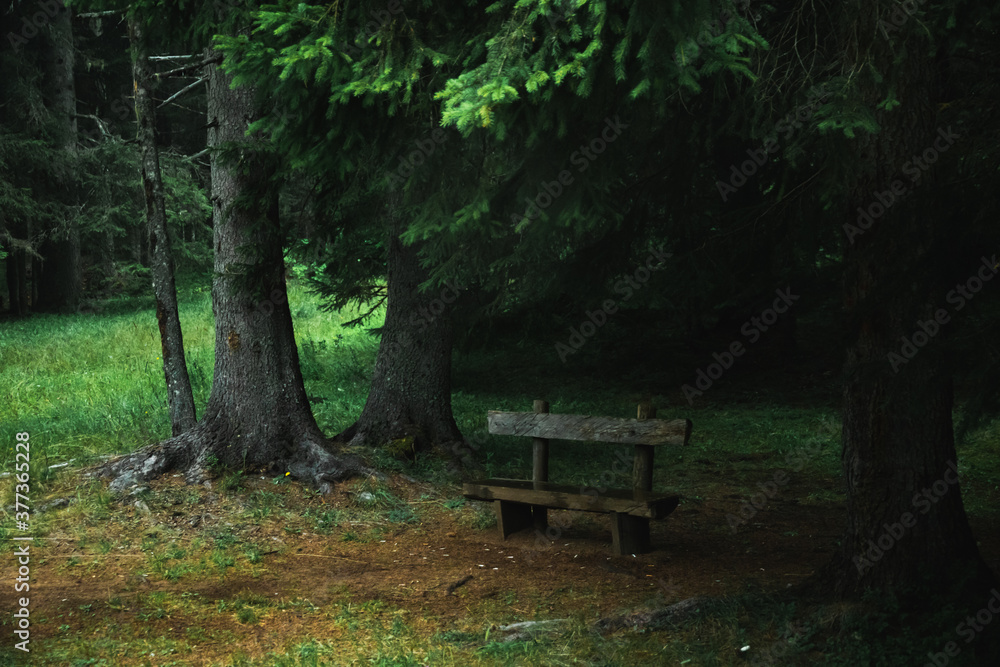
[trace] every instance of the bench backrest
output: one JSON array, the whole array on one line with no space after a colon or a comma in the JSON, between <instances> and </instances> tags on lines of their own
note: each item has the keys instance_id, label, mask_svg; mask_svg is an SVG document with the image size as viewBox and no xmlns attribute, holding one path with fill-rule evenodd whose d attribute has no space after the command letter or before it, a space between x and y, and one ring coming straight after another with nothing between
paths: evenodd
<instances>
[{"instance_id":1,"label":"bench backrest","mask_svg":"<svg viewBox=\"0 0 1000 667\"><path fill-rule=\"evenodd\" d=\"M656 419L621 419L580 415L539 413L488 411L489 434L510 435L554 439L642 445L686 445L692 430L692 422L687 419L664 420Z\"/></svg>"},{"instance_id":2,"label":"bench backrest","mask_svg":"<svg viewBox=\"0 0 1000 667\"><path fill-rule=\"evenodd\" d=\"M661 420L655 418L655 409L649 403L639 404L639 419L621 419L580 415L550 414L547 401L535 400L533 413L488 411L488 429L490 434L533 437L533 482L548 482L548 440L555 439L635 445L633 476L633 489L649 493L652 489L653 445L684 445L688 443L693 425L689 419Z\"/></svg>"}]
</instances>

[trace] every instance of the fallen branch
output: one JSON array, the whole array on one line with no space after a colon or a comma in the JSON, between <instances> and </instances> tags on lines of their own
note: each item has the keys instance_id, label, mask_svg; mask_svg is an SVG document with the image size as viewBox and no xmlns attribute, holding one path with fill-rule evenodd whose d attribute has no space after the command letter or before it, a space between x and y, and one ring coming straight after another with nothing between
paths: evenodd
<instances>
[{"instance_id":1,"label":"fallen branch","mask_svg":"<svg viewBox=\"0 0 1000 667\"><path fill-rule=\"evenodd\" d=\"M343 560L363 564L369 564L369 561L359 560L340 556L304 553L289 554L294 557L303 557L322 558ZM268 554L276 552L275 551L267 552ZM259 554L262 555L268 555L266 554Z\"/></svg>"},{"instance_id":2,"label":"fallen branch","mask_svg":"<svg viewBox=\"0 0 1000 667\"><path fill-rule=\"evenodd\" d=\"M543 629L556 629L547 626L557 626L560 624L566 623L569 619L548 619L550 620L531 621L527 621L515 623L497 628L499 632L503 633L507 632L511 633L498 640L502 643L508 643L518 641L524 641L530 639L532 631Z\"/></svg>"},{"instance_id":3,"label":"fallen branch","mask_svg":"<svg viewBox=\"0 0 1000 667\"><path fill-rule=\"evenodd\" d=\"M694 597L663 608L647 611L602 618L595 622L594 629L599 632L606 632L626 628L636 630L654 627L666 622L677 622L695 614L710 602L710 598L700 597Z\"/></svg>"},{"instance_id":4,"label":"fallen branch","mask_svg":"<svg viewBox=\"0 0 1000 667\"><path fill-rule=\"evenodd\" d=\"M474 578L472 575L468 575L453 583L448 586L446 594L451 595L460 587L464 585L469 581L470 581Z\"/></svg>"}]
</instances>

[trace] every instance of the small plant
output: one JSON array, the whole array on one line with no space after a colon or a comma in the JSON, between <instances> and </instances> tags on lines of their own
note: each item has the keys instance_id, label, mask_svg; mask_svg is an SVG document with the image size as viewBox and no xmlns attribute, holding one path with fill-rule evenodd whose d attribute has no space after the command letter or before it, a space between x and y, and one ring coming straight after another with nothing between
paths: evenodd
<instances>
[{"instance_id":1,"label":"small plant","mask_svg":"<svg viewBox=\"0 0 1000 667\"><path fill-rule=\"evenodd\" d=\"M179 563L163 569L163 577L169 581L177 581L186 574L191 573L191 569L187 564Z\"/></svg>"},{"instance_id":2,"label":"small plant","mask_svg":"<svg viewBox=\"0 0 1000 667\"><path fill-rule=\"evenodd\" d=\"M235 565L235 558L232 556L227 554L223 551L219 550L215 550L212 555L212 560L219 569L226 569Z\"/></svg>"},{"instance_id":3,"label":"small plant","mask_svg":"<svg viewBox=\"0 0 1000 667\"><path fill-rule=\"evenodd\" d=\"M304 517L314 520L314 530L320 534L329 534L343 519L343 512L337 509L319 510L310 509L305 512Z\"/></svg>"},{"instance_id":4,"label":"small plant","mask_svg":"<svg viewBox=\"0 0 1000 667\"><path fill-rule=\"evenodd\" d=\"M387 516L388 520L393 523L416 523L418 519L410 507L408 506L402 508L390 510Z\"/></svg>"},{"instance_id":5,"label":"small plant","mask_svg":"<svg viewBox=\"0 0 1000 667\"><path fill-rule=\"evenodd\" d=\"M443 505L448 509L455 510L460 509L467 504L465 498L455 498L444 501Z\"/></svg>"},{"instance_id":6,"label":"small plant","mask_svg":"<svg viewBox=\"0 0 1000 667\"><path fill-rule=\"evenodd\" d=\"M222 485L223 489L230 491L237 491L243 488L245 480L245 474L242 470L238 470L226 475L223 480Z\"/></svg>"},{"instance_id":7,"label":"small plant","mask_svg":"<svg viewBox=\"0 0 1000 667\"><path fill-rule=\"evenodd\" d=\"M223 531L214 536L214 540L216 548L224 550L225 549L236 544L239 540L230 531Z\"/></svg>"},{"instance_id":8,"label":"small plant","mask_svg":"<svg viewBox=\"0 0 1000 667\"><path fill-rule=\"evenodd\" d=\"M257 613L251 608L245 607L238 610L236 614L236 618L241 623L248 624L257 623Z\"/></svg>"}]
</instances>

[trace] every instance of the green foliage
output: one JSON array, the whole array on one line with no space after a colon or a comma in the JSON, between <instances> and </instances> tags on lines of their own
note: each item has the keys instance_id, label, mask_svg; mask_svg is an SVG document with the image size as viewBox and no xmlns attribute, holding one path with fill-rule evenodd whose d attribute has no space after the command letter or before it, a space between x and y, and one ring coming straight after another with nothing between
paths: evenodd
<instances>
[{"instance_id":1,"label":"green foliage","mask_svg":"<svg viewBox=\"0 0 1000 667\"><path fill-rule=\"evenodd\" d=\"M161 168L164 187L168 228L171 238L171 248L177 272L203 272L211 268L213 260L212 247L213 232L211 227L212 207L203 183L192 164L172 152L161 152Z\"/></svg>"},{"instance_id":2,"label":"green foliage","mask_svg":"<svg viewBox=\"0 0 1000 667\"><path fill-rule=\"evenodd\" d=\"M220 38L217 43L237 81L253 85L275 105L256 127L268 132L296 180L319 176L313 217L321 223L298 248L297 257L315 264L314 283L336 309L347 303L379 304L387 217L401 219L406 243L420 243L434 285L456 277L505 296L490 307L505 308L532 303L562 287L550 280L553 267L538 258L571 258L580 246L599 245L621 229L623 216L634 201L621 194L645 177L630 146L682 107L660 102L677 96L679 79L751 78L748 50L767 46L742 16L732 16L699 49L698 64L678 68L673 61L675 46L694 36L716 9L709 2L678 3L503 0L488 5L484 14L477 5L412 3L393 13L368 3L330 7L319 3L276 2L254 13L254 34ZM553 181L581 146L602 132L609 116L633 110L642 118L630 138L613 147L533 222L521 214L524 202L539 195L539 183ZM415 142L426 142L436 126L457 128L460 135L445 131L448 140L397 179L400 163L407 165ZM650 168L663 158L650 155Z\"/></svg>"}]
</instances>

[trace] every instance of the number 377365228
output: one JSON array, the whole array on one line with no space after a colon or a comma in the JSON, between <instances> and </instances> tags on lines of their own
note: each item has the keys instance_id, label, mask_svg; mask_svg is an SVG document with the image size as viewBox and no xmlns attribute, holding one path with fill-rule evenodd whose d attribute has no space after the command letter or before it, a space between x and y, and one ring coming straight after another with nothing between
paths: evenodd
<instances>
[{"instance_id":1,"label":"number 377365228","mask_svg":"<svg viewBox=\"0 0 1000 667\"><path fill-rule=\"evenodd\" d=\"M15 460L16 478L17 484L15 488L16 500L15 510L16 514L15 521L27 521L29 508L28 503L29 483L30 445L29 434L25 432L16 433L16 453Z\"/></svg>"}]
</instances>

